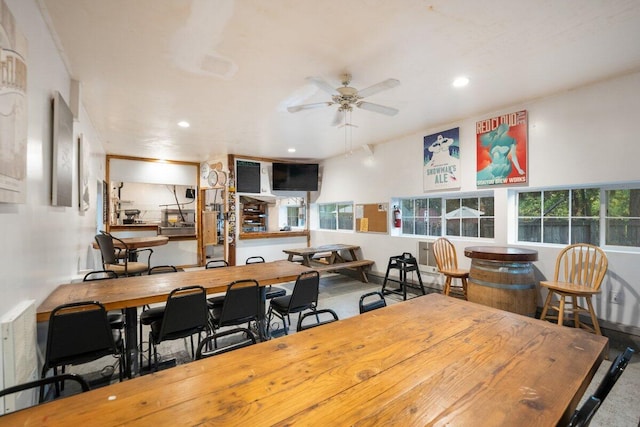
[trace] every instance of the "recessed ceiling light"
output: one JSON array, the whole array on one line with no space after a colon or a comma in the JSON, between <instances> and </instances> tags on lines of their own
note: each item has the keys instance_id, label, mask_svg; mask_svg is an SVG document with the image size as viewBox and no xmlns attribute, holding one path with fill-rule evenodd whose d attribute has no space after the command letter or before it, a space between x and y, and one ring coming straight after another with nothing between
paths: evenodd
<instances>
[{"instance_id":1,"label":"recessed ceiling light","mask_svg":"<svg viewBox=\"0 0 640 427\"><path fill-rule=\"evenodd\" d=\"M296 150L295 148L289 148L288 151L289 153L293 153L297 151Z\"/></svg>"},{"instance_id":2,"label":"recessed ceiling light","mask_svg":"<svg viewBox=\"0 0 640 427\"><path fill-rule=\"evenodd\" d=\"M463 87L469 84L469 80L468 78L463 76L464 77L459 77L454 80L453 82L453 86L456 87Z\"/></svg>"},{"instance_id":3,"label":"recessed ceiling light","mask_svg":"<svg viewBox=\"0 0 640 427\"><path fill-rule=\"evenodd\" d=\"M179 123L178 121L178 126L183 128L187 128L191 126L190 125L189 122L185 121L180 121Z\"/></svg>"}]
</instances>

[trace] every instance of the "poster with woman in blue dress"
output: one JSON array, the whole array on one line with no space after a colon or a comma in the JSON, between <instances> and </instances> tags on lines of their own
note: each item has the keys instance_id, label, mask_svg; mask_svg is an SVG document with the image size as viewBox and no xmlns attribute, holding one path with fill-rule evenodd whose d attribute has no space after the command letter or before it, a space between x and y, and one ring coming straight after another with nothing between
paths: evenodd
<instances>
[{"instance_id":1,"label":"poster with woman in blue dress","mask_svg":"<svg viewBox=\"0 0 640 427\"><path fill-rule=\"evenodd\" d=\"M527 169L527 110L520 111L476 122L477 146L477 186L512 184L525 184L528 178Z\"/></svg>"}]
</instances>

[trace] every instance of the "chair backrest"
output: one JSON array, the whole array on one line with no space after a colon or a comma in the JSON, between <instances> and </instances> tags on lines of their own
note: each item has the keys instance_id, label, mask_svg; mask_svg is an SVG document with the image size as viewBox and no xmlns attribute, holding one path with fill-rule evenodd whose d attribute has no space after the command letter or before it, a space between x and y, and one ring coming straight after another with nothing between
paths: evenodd
<instances>
[{"instance_id":1,"label":"chair backrest","mask_svg":"<svg viewBox=\"0 0 640 427\"><path fill-rule=\"evenodd\" d=\"M247 258L247 260L245 262L246 265L250 264L259 263L265 263L265 259L261 256L254 256Z\"/></svg>"},{"instance_id":2,"label":"chair backrest","mask_svg":"<svg viewBox=\"0 0 640 427\"><path fill-rule=\"evenodd\" d=\"M590 287L597 290L600 286L606 273L608 266L608 261L606 255L602 249L596 246L582 243L568 245L560 253L557 258L554 276L554 280L564 282L572 283Z\"/></svg>"},{"instance_id":3,"label":"chair backrest","mask_svg":"<svg viewBox=\"0 0 640 427\"><path fill-rule=\"evenodd\" d=\"M7 389L0 390L0 397L26 390L46 385L58 383L66 381L72 381L77 383L80 386L82 393L90 390L88 383L78 374L64 373L43 378L27 382L6 388Z\"/></svg>"},{"instance_id":4,"label":"chair backrest","mask_svg":"<svg viewBox=\"0 0 640 427\"><path fill-rule=\"evenodd\" d=\"M109 264L116 264L118 260L113 242L113 237L109 234L105 233L101 233L94 236L100 250L102 259L103 266Z\"/></svg>"},{"instance_id":5,"label":"chair backrest","mask_svg":"<svg viewBox=\"0 0 640 427\"><path fill-rule=\"evenodd\" d=\"M455 247L448 239L444 238L438 238L433 245L434 256L439 270L450 270L458 268L457 257Z\"/></svg>"},{"instance_id":6,"label":"chair backrest","mask_svg":"<svg viewBox=\"0 0 640 427\"><path fill-rule=\"evenodd\" d=\"M203 330L207 327L208 314L205 289L201 286L188 286L174 289L170 293L167 299L160 329L158 336L158 342L168 339L172 339L190 335Z\"/></svg>"},{"instance_id":7,"label":"chair backrest","mask_svg":"<svg viewBox=\"0 0 640 427\"><path fill-rule=\"evenodd\" d=\"M627 349L622 353L618 355L605 375L593 395L595 397L601 401L604 401L607 396L626 368L634 352L633 348L627 347Z\"/></svg>"},{"instance_id":8,"label":"chair backrest","mask_svg":"<svg viewBox=\"0 0 640 427\"><path fill-rule=\"evenodd\" d=\"M236 327L235 328L212 334L208 336L200 342L196 352L196 360L209 357L252 345L257 343L257 340L254 334L247 328ZM210 350L208 350L212 342L216 347ZM238 340L238 336L242 337Z\"/></svg>"},{"instance_id":9,"label":"chair backrest","mask_svg":"<svg viewBox=\"0 0 640 427\"><path fill-rule=\"evenodd\" d=\"M319 273L316 271L309 271L300 274L296 280L289 303L289 311L317 305L319 290Z\"/></svg>"},{"instance_id":10,"label":"chair backrest","mask_svg":"<svg viewBox=\"0 0 640 427\"><path fill-rule=\"evenodd\" d=\"M43 387L47 385L54 384L59 387L60 382L63 386L66 381L76 382L82 392L90 391L90 388L86 381L78 374L64 373L63 374L55 375L23 383L0 390L0 398L16 393L36 388L40 388L41 392L40 404L44 399L44 391ZM26 402L21 401L5 399L4 414L26 408L22 405ZM2 414L0 414L0 420Z\"/></svg>"},{"instance_id":11,"label":"chair backrest","mask_svg":"<svg viewBox=\"0 0 640 427\"><path fill-rule=\"evenodd\" d=\"M158 274L173 273L178 272L178 270L175 266L171 265L162 265L158 266L155 266L150 269L149 268L148 275Z\"/></svg>"},{"instance_id":12,"label":"chair backrest","mask_svg":"<svg viewBox=\"0 0 640 427\"><path fill-rule=\"evenodd\" d=\"M228 262L225 260L211 260L210 262L209 260L205 266L205 269L219 268L226 267L228 266Z\"/></svg>"},{"instance_id":13,"label":"chair backrest","mask_svg":"<svg viewBox=\"0 0 640 427\"><path fill-rule=\"evenodd\" d=\"M598 399L592 396L590 396L580 408L575 411L567 427L586 427L590 425L591 420L597 411L600 406L602 402Z\"/></svg>"},{"instance_id":14,"label":"chair backrest","mask_svg":"<svg viewBox=\"0 0 640 427\"><path fill-rule=\"evenodd\" d=\"M251 279L245 279L232 282L228 287L223 303L219 326L236 325L258 319L261 315L260 304L261 300L259 283L255 280Z\"/></svg>"},{"instance_id":15,"label":"chair backrest","mask_svg":"<svg viewBox=\"0 0 640 427\"><path fill-rule=\"evenodd\" d=\"M319 326L334 322L339 320L338 316L333 310L329 309L323 309L305 313L299 317L297 325L297 332L303 331L309 329ZM306 323L307 319L313 319L316 321L312 323ZM325 318L325 321L320 319Z\"/></svg>"},{"instance_id":16,"label":"chair backrest","mask_svg":"<svg viewBox=\"0 0 640 427\"><path fill-rule=\"evenodd\" d=\"M624 371L630 360L634 351L632 348L628 347L624 352L618 355L601 381L597 389L579 409L575 411L568 426L573 427L585 427L589 425L592 418L606 398L613 387Z\"/></svg>"},{"instance_id":17,"label":"chair backrest","mask_svg":"<svg viewBox=\"0 0 640 427\"><path fill-rule=\"evenodd\" d=\"M54 308L49 318L48 337L46 345L45 366L50 367L90 361L109 354L117 354L118 352L104 306L98 302L88 301L66 304Z\"/></svg>"},{"instance_id":18,"label":"chair backrest","mask_svg":"<svg viewBox=\"0 0 640 427\"><path fill-rule=\"evenodd\" d=\"M387 306L386 301L382 292L376 291L367 293L361 296L359 302L359 310L360 314Z\"/></svg>"},{"instance_id":19,"label":"chair backrest","mask_svg":"<svg viewBox=\"0 0 640 427\"><path fill-rule=\"evenodd\" d=\"M92 271L86 274L83 279L83 282L90 281L103 280L116 278L118 277L116 272L111 270L95 270L97 271Z\"/></svg>"}]
</instances>

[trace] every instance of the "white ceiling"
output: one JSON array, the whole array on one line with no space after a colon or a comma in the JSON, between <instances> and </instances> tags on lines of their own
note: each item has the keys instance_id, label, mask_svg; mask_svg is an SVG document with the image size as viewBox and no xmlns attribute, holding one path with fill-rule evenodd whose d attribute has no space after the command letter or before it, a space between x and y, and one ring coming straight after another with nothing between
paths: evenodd
<instances>
[{"instance_id":1,"label":"white ceiling","mask_svg":"<svg viewBox=\"0 0 640 427\"><path fill-rule=\"evenodd\" d=\"M268 0L39 0L46 18L53 27L73 78L81 82L83 103L109 154L196 161L219 159L228 153L263 157L321 159L345 153L345 128L330 127L337 106L288 113L286 106L328 101L330 96L304 79L316 75L339 87L342 73L351 72L353 88L362 89L389 78L399 79L402 85L368 97L367 101L397 108L401 111L392 117L356 108L351 116L352 148L379 143L475 115L483 115L508 106L640 69L640 0ZM467 76L471 83L464 89L454 89L450 82L459 75ZM176 126L179 120L188 120L192 126L186 130ZM287 153L288 147L296 147L296 153Z\"/></svg>"}]
</instances>

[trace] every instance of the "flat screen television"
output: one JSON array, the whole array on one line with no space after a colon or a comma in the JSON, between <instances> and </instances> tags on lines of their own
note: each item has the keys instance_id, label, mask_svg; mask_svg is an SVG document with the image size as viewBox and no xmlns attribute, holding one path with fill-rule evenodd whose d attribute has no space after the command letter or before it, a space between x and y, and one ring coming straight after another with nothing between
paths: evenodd
<instances>
[{"instance_id":1,"label":"flat screen television","mask_svg":"<svg viewBox=\"0 0 640 427\"><path fill-rule=\"evenodd\" d=\"M304 163L272 163L272 189L275 191L318 191L318 179L319 169L318 164Z\"/></svg>"},{"instance_id":2,"label":"flat screen television","mask_svg":"<svg viewBox=\"0 0 640 427\"><path fill-rule=\"evenodd\" d=\"M261 189L260 174L261 166L259 162L244 161L238 160L236 163L236 188L237 192L252 193L260 193Z\"/></svg>"}]
</instances>

